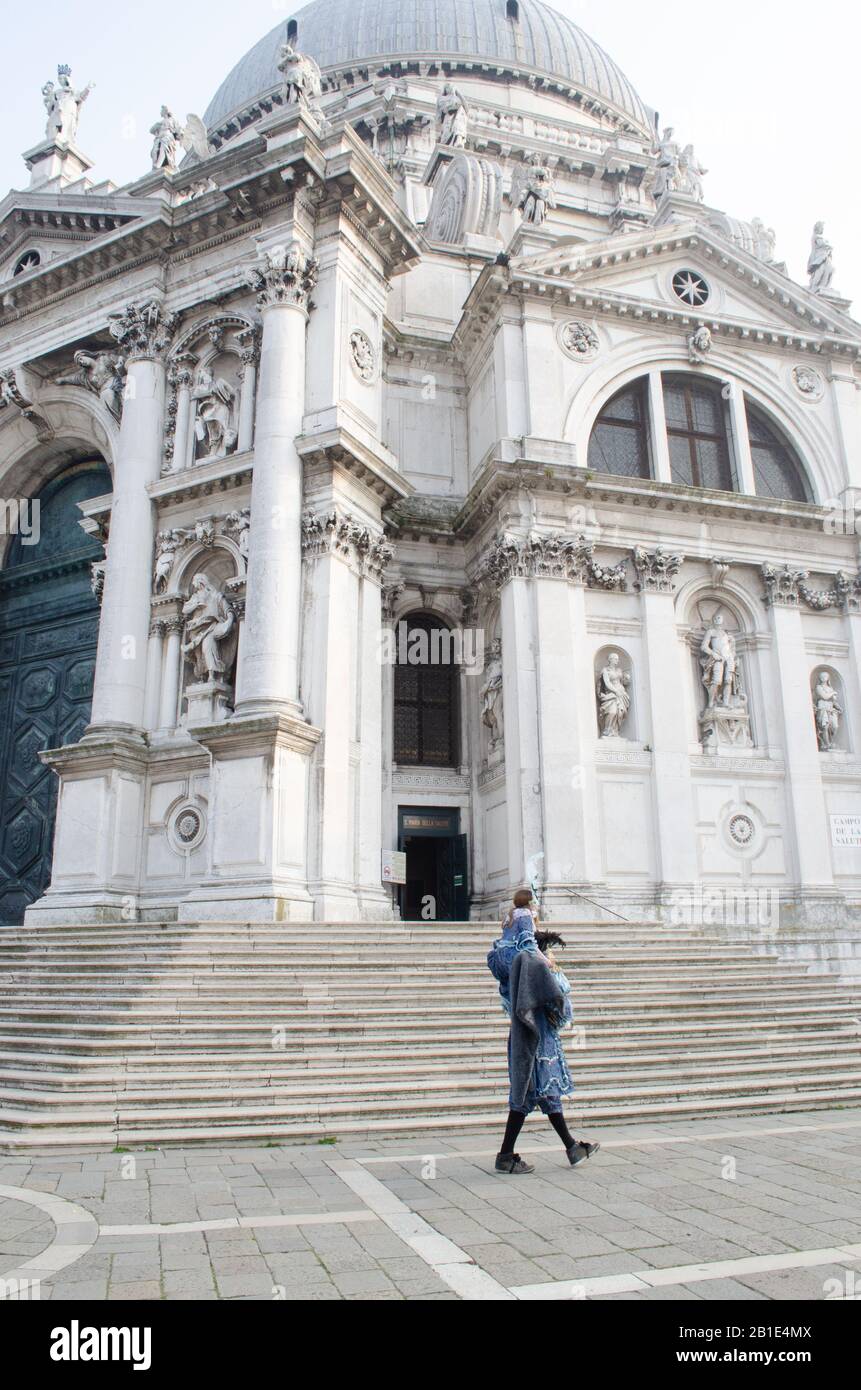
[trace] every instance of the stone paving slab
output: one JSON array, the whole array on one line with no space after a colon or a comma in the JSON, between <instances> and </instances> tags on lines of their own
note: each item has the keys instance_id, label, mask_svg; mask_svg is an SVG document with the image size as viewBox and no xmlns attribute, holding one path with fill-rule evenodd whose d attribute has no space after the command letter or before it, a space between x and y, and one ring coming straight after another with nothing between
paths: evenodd
<instances>
[{"instance_id":1,"label":"stone paving slab","mask_svg":"<svg viewBox=\"0 0 861 1390\"><path fill-rule=\"evenodd\" d=\"M520 1153L536 1165L535 1175L512 1179L493 1172L494 1138L482 1133L336 1144L31 1157L0 1163L0 1211L0 1281L28 1260L48 1261L39 1289L43 1300L408 1300L585 1298L631 1300L815 1300L861 1294L861 1113L857 1110L611 1127L597 1135L603 1146L596 1158L571 1170L556 1137L535 1116L521 1135ZM49 1268L69 1210L96 1218L87 1243ZM48 1194L49 1209L27 1203L27 1193Z\"/></svg>"}]
</instances>

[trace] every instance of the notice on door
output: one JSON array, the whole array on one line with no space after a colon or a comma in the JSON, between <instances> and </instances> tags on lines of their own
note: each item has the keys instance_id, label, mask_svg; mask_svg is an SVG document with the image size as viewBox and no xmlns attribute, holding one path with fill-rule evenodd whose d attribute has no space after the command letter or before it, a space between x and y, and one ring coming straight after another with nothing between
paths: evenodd
<instances>
[{"instance_id":1,"label":"notice on door","mask_svg":"<svg viewBox=\"0 0 861 1390\"><path fill-rule=\"evenodd\" d=\"M832 845L837 848L861 848L861 814L848 814L836 815L832 814L830 818L831 824Z\"/></svg>"},{"instance_id":2,"label":"notice on door","mask_svg":"<svg viewBox=\"0 0 861 1390\"><path fill-rule=\"evenodd\" d=\"M407 857L405 852L387 850L383 850L381 876L385 884L406 884L406 863Z\"/></svg>"}]
</instances>

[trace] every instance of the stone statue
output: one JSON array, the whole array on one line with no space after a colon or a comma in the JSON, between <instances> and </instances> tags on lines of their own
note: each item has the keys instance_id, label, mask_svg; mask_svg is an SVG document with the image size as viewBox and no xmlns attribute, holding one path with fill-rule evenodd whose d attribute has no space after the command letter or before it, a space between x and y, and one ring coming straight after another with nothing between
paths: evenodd
<instances>
[{"instance_id":1,"label":"stone statue","mask_svg":"<svg viewBox=\"0 0 861 1390\"><path fill-rule=\"evenodd\" d=\"M679 156L676 179L678 192L691 197L700 202L704 201L703 177L708 173L707 169L700 165L695 156L693 146L689 144Z\"/></svg>"},{"instance_id":2,"label":"stone statue","mask_svg":"<svg viewBox=\"0 0 861 1390\"><path fill-rule=\"evenodd\" d=\"M834 273L833 248L824 236L824 222L816 222L814 229L810 254L807 269L810 278L809 283L810 290L815 293L821 293L830 289Z\"/></svg>"},{"instance_id":3,"label":"stone statue","mask_svg":"<svg viewBox=\"0 0 861 1390\"><path fill-rule=\"evenodd\" d=\"M439 129L438 144L456 148L465 148L468 125L468 119L466 103L458 90L451 84L446 82L438 98L436 110Z\"/></svg>"},{"instance_id":4,"label":"stone statue","mask_svg":"<svg viewBox=\"0 0 861 1390\"><path fill-rule=\"evenodd\" d=\"M705 363L712 347L713 342L711 330L705 325L700 325L688 338L689 359L692 365L696 365Z\"/></svg>"},{"instance_id":5,"label":"stone statue","mask_svg":"<svg viewBox=\"0 0 861 1390\"><path fill-rule=\"evenodd\" d=\"M756 244L755 255L767 264L774 264L776 260L776 234L774 230L766 227L759 217L754 217L751 223L751 228Z\"/></svg>"},{"instance_id":6,"label":"stone statue","mask_svg":"<svg viewBox=\"0 0 861 1390\"><path fill-rule=\"evenodd\" d=\"M713 618L711 625L706 632L700 646L703 681L708 693L708 708L713 709L717 706L730 707L739 691L738 664L735 639L726 629L724 617L718 611Z\"/></svg>"},{"instance_id":7,"label":"stone statue","mask_svg":"<svg viewBox=\"0 0 861 1390\"><path fill-rule=\"evenodd\" d=\"M92 354L80 349L74 353L75 371L56 377L56 383L82 386L96 394L113 417L119 422L122 407L123 385L122 371L124 365L122 357L102 350Z\"/></svg>"},{"instance_id":8,"label":"stone statue","mask_svg":"<svg viewBox=\"0 0 861 1390\"><path fill-rule=\"evenodd\" d=\"M241 556L247 565L249 553L250 529L250 509L240 511L233 511L226 516L223 527L223 532L234 537Z\"/></svg>"},{"instance_id":9,"label":"stone statue","mask_svg":"<svg viewBox=\"0 0 861 1390\"><path fill-rule=\"evenodd\" d=\"M151 153L153 171L163 167L171 172L176 169L178 145L183 132L183 126L166 105L162 105L159 120L151 127L150 133L155 137Z\"/></svg>"},{"instance_id":10,"label":"stone statue","mask_svg":"<svg viewBox=\"0 0 861 1390\"><path fill-rule=\"evenodd\" d=\"M166 530L158 533L156 540L156 553L154 575L154 590L156 594L164 593L167 589L169 579L173 569L177 552L183 539L182 534L175 530Z\"/></svg>"},{"instance_id":11,"label":"stone statue","mask_svg":"<svg viewBox=\"0 0 861 1390\"><path fill-rule=\"evenodd\" d=\"M482 706L481 717L482 724L489 730L489 750L492 754L500 746L503 736L503 711L501 643L498 639L492 643L486 681L481 691Z\"/></svg>"},{"instance_id":12,"label":"stone statue","mask_svg":"<svg viewBox=\"0 0 861 1390\"><path fill-rule=\"evenodd\" d=\"M48 117L46 128L46 136L49 140L68 145L74 145L80 114L80 108L96 84L90 82L85 89L76 92L70 82L71 70L68 65L60 65L57 70L59 82L55 85L51 80L41 88Z\"/></svg>"},{"instance_id":13,"label":"stone statue","mask_svg":"<svg viewBox=\"0 0 861 1390\"><path fill-rule=\"evenodd\" d=\"M290 42L284 41L279 51L278 70L282 73L285 84L285 99L288 104L308 104L322 94L322 78L319 66L313 58L297 51Z\"/></svg>"},{"instance_id":14,"label":"stone statue","mask_svg":"<svg viewBox=\"0 0 861 1390\"><path fill-rule=\"evenodd\" d=\"M192 664L196 681L216 681L223 678L227 659L224 649L225 641L235 626L235 614L224 594L203 574L196 574L192 582L191 594L182 607L182 615L185 620L185 630L182 651Z\"/></svg>"},{"instance_id":15,"label":"stone statue","mask_svg":"<svg viewBox=\"0 0 861 1390\"><path fill-rule=\"evenodd\" d=\"M547 209L556 207L553 175L550 167L542 163L541 157L536 151L528 156L528 167L516 204L517 208L522 211L523 221L538 226L544 223Z\"/></svg>"},{"instance_id":16,"label":"stone statue","mask_svg":"<svg viewBox=\"0 0 861 1390\"><path fill-rule=\"evenodd\" d=\"M843 711L837 699L837 693L832 685L828 671L820 671L814 691L814 701L816 728L819 747L821 751L831 751L839 733Z\"/></svg>"},{"instance_id":17,"label":"stone statue","mask_svg":"<svg viewBox=\"0 0 861 1390\"><path fill-rule=\"evenodd\" d=\"M629 690L631 683L631 675L622 669L619 653L611 652L605 665L600 673L597 684L598 714L602 738L616 738L621 736L622 728L629 712L631 701Z\"/></svg>"},{"instance_id":18,"label":"stone statue","mask_svg":"<svg viewBox=\"0 0 861 1390\"><path fill-rule=\"evenodd\" d=\"M233 416L236 393L229 383L221 378L214 378L211 367L201 365L198 370L191 396L197 407L194 428L196 439L205 449L198 462L208 461L229 454L236 446L238 435L233 425Z\"/></svg>"},{"instance_id":19,"label":"stone statue","mask_svg":"<svg viewBox=\"0 0 861 1390\"><path fill-rule=\"evenodd\" d=\"M657 153L658 158L653 190L653 195L656 201L667 193L678 189L680 178L680 150L678 144L673 141L674 129L667 126L659 140Z\"/></svg>"}]
</instances>

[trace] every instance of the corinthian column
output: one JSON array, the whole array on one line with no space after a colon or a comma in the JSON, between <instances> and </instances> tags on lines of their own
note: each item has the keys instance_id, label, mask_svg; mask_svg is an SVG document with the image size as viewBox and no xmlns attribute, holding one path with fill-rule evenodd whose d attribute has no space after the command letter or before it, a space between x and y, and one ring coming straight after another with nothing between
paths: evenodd
<instances>
[{"instance_id":1,"label":"corinthian column","mask_svg":"<svg viewBox=\"0 0 861 1390\"><path fill-rule=\"evenodd\" d=\"M302 505L302 464L294 443L302 428L305 387L305 344L310 295L316 282L317 264L296 242L290 247L272 248L265 252L258 267L249 272L248 281L257 292L263 327L258 388L243 659L236 709L237 716L298 711L298 678L302 560L301 527Z\"/></svg>"},{"instance_id":2,"label":"corinthian column","mask_svg":"<svg viewBox=\"0 0 861 1390\"><path fill-rule=\"evenodd\" d=\"M146 487L159 479L162 453L165 392L165 359L178 316L165 314L158 300L148 300L110 316L110 331L122 348L128 370L117 455L90 730L123 726L139 730L145 723L146 675L154 535L154 508Z\"/></svg>"}]
</instances>

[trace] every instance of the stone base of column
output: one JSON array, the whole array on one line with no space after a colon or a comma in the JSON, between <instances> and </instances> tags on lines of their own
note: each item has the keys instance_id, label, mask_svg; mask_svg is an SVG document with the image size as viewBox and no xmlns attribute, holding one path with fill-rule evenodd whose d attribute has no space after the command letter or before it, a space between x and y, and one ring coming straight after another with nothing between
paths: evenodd
<instances>
[{"instance_id":1,"label":"stone base of column","mask_svg":"<svg viewBox=\"0 0 861 1390\"><path fill-rule=\"evenodd\" d=\"M28 908L25 917L26 924L136 921L140 876L141 831L147 769L147 747L142 731L123 728L112 730L90 728L79 743L41 753L40 758L59 775L60 783L51 883L45 894Z\"/></svg>"},{"instance_id":2,"label":"stone base of column","mask_svg":"<svg viewBox=\"0 0 861 1390\"><path fill-rule=\"evenodd\" d=\"M191 735L208 750L211 760L207 876L179 905L180 920L310 921L315 917L314 900L308 885L307 813L311 756L321 736L320 731L295 715L278 712L251 719L238 718L188 729Z\"/></svg>"}]
</instances>

